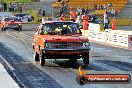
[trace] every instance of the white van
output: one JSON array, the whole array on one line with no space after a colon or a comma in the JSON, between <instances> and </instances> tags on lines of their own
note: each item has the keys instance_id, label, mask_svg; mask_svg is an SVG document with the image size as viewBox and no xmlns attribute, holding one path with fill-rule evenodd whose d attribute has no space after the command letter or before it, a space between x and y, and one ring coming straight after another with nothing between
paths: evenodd
<instances>
[{"instance_id":1,"label":"white van","mask_svg":"<svg viewBox=\"0 0 132 88\"><path fill-rule=\"evenodd\" d=\"M10 12L0 12L0 23L2 19L6 17L12 17L13 14Z\"/></svg>"}]
</instances>

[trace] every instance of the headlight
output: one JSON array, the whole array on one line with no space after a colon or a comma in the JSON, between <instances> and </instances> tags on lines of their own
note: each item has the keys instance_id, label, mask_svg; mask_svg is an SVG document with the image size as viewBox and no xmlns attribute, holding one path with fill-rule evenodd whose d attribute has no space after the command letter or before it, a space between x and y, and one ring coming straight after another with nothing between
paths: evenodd
<instances>
[{"instance_id":1,"label":"headlight","mask_svg":"<svg viewBox=\"0 0 132 88\"><path fill-rule=\"evenodd\" d=\"M52 44L51 46L51 43L45 43L45 48L51 48Z\"/></svg>"},{"instance_id":2,"label":"headlight","mask_svg":"<svg viewBox=\"0 0 132 88\"><path fill-rule=\"evenodd\" d=\"M82 47L85 48L90 48L90 44L88 42L84 42Z\"/></svg>"}]
</instances>

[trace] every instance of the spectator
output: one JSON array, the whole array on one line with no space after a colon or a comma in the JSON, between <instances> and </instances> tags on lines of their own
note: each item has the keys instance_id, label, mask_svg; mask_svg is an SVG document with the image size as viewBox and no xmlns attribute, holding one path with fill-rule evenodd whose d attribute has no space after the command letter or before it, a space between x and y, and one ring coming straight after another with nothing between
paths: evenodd
<instances>
[{"instance_id":1,"label":"spectator","mask_svg":"<svg viewBox=\"0 0 132 88\"><path fill-rule=\"evenodd\" d=\"M114 17L115 15L115 10L113 8L111 11L111 16Z\"/></svg>"},{"instance_id":2,"label":"spectator","mask_svg":"<svg viewBox=\"0 0 132 88\"><path fill-rule=\"evenodd\" d=\"M64 6L65 4L64 0L61 1L61 6Z\"/></svg>"},{"instance_id":3,"label":"spectator","mask_svg":"<svg viewBox=\"0 0 132 88\"><path fill-rule=\"evenodd\" d=\"M42 12L40 7L39 12L39 16L41 16L41 12Z\"/></svg>"},{"instance_id":4,"label":"spectator","mask_svg":"<svg viewBox=\"0 0 132 88\"><path fill-rule=\"evenodd\" d=\"M102 4L100 7L101 10L104 10L104 8Z\"/></svg>"},{"instance_id":5,"label":"spectator","mask_svg":"<svg viewBox=\"0 0 132 88\"><path fill-rule=\"evenodd\" d=\"M17 3L13 4L13 12L16 12L17 10L17 4L15 4Z\"/></svg>"},{"instance_id":6,"label":"spectator","mask_svg":"<svg viewBox=\"0 0 132 88\"><path fill-rule=\"evenodd\" d=\"M108 7L111 7L112 6L112 2L109 2Z\"/></svg>"},{"instance_id":7,"label":"spectator","mask_svg":"<svg viewBox=\"0 0 132 88\"><path fill-rule=\"evenodd\" d=\"M107 13L104 13L103 17L104 19L104 30L107 29L108 29L109 19L107 15Z\"/></svg>"},{"instance_id":8,"label":"spectator","mask_svg":"<svg viewBox=\"0 0 132 88\"><path fill-rule=\"evenodd\" d=\"M115 16L117 16L118 12L118 10L115 10Z\"/></svg>"},{"instance_id":9,"label":"spectator","mask_svg":"<svg viewBox=\"0 0 132 88\"><path fill-rule=\"evenodd\" d=\"M70 15L70 20L74 22L75 22L76 13L73 8L72 10L71 8Z\"/></svg>"},{"instance_id":10,"label":"spectator","mask_svg":"<svg viewBox=\"0 0 132 88\"><path fill-rule=\"evenodd\" d=\"M97 10L97 5L95 3L94 8L94 10Z\"/></svg>"},{"instance_id":11,"label":"spectator","mask_svg":"<svg viewBox=\"0 0 132 88\"><path fill-rule=\"evenodd\" d=\"M63 13L62 9L61 8L59 11L59 18Z\"/></svg>"},{"instance_id":12,"label":"spectator","mask_svg":"<svg viewBox=\"0 0 132 88\"><path fill-rule=\"evenodd\" d=\"M2 3L0 1L0 13L2 10Z\"/></svg>"},{"instance_id":13,"label":"spectator","mask_svg":"<svg viewBox=\"0 0 132 88\"><path fill-rule=\"evenodd\" d=\"M105 11L106 9L106 5L104 3L103 8Z\"/></svg>"},{"instance_id":14,"label":"spectator","mask_svg":"<svg viewBox=\"0 0 132 88\"><path fill-rule=\"evenodd\" d=\"M111 10L109 8L106 13L107 13L108 16L111 16Z\"/></svg>"},{"instance_id":15,"label":"spectator","mask_svg":"<svg viewBox=\"0 0 132 88\"><path fill-rule=\"evenodd\" d=\"M5 2L3 3L4 11L4 12L7 11L7 3Z\"/></svg>"},{"instance_id":16,"label":"spectator","mask_svg":"<svg viewBox=\"0 0 132 88\"><path fill-rule=\"evenodd\" d=\"M90 13L88 6L85 11L85 14L89 14L89 11Z\"/></svg>"},{"instance_id":17,"label":"spectator","mask_svg":"<svg viewBox=\"0 0 132 88\"><path fill-rule=\"evenodd\" d=\"M78 8L77 9L77 13L75 13L79 16L80 15L82 10L81 11L81 7L80 7Z\"/></svg>"},{"instance_id":18,"label":"spectator","mask_svg":"<svg viewBox=\"0 0 132 88\"><path fill-rule=\"evenodd\" d=\"M13 10L12 11L13 7L11 3L9 5L9 11L12 12Z\"/></svg>"},{"instance_id":19,"label":"spectator","mask_svg":"<svg viewBox=\"0 0 132 88\"><path fill-rule=\"evenodd\" d=\"M82 10L82 15L84 15L85 11L85 9L84 8L80 9Z\"/></svg>"},{"instance_id":20,"label":"spectator","mask_svg":"<svg viewBox=\"0 0 132 88\"><path fill-rule=\"evenodd\" d=\"M63 13L59 19L61 21L66 21L66 18L64 14Z\"/></svg>"},{"instance_id":21,"label":"spectator","mask_svg":"<svg viewBox=\"0 0 132 88\"><path fill-rule=\"evenodd\" d=\"M18 9L21 14L23 9L22 6L22 5L20 5L19 4Z\"/></svg>"},{"instance_id":22,"label":"spectator","mask_svg":"<svg viewBox=\"0 0 132 88\"><path fill-rule=\"evenodd\" d=\"M43 16L45 16L45 10L42 11Z\"/></svg>"},{"instance_id":23,"label":"spectator","mask_svg":"<svg viewBox=\"0 0 132 88\"><path fill-rule=\"evenodd\" d=\"M66 14L67 10L67 5L64 5L62 8L63 12L65 12Z\"/></svg>"},{"instance_id":24,"label":"spectator","mask_svg":"<svg viewBox=\"0 0 132 88\"><path fill-rule=\"evenodd\" d=\"M76 23L80 24L82 20L81 17L81 15L79 15L78 14L77 19L75 23Z\"/></svg>"},{"instance_id":25,"label":"spectator","mask_svg":"<svg viewBox=\"0 0 132 88\"><path fill-rule=\"evenodd\" d=\"M97 10L100 10L100 5L98 5L97 8Z\"/></svg>"}]
</instances>

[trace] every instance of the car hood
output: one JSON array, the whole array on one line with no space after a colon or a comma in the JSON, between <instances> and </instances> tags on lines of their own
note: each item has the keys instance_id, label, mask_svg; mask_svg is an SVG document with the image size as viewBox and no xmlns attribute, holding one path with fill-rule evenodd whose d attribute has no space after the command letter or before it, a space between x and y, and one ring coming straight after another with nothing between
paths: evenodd
<instances>
[{"instance_id":1,"label":"car hood","mask_svg":"<svg viewBox=\"0 0 132 88\"><path fill-rule=\"evenodd\" d=\"M86 42L87 41L88 42L89 41L88 38L86 38L81 35L72 35L68 36L54 35L42 35L44 41L47 42Z\"/></svg>"}]
</instances>

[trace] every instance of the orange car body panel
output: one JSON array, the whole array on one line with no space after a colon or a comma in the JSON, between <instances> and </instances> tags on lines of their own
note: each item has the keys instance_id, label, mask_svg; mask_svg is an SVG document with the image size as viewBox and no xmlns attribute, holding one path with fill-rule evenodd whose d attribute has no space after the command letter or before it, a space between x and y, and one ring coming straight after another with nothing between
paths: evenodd
<instances>
[{"instance_id":1,"label":"orange car body panel","mask_svg":"<svg viewBox=\"0 0 132 88\"><path fill-rule=\"evenodd\" d=\"M78 42L80 43L85 42L89 42L89 39L82 36L82 34L78 34L66 35L58 35L44 34L42 35L37 32L34 34L34 36L33 47L35 51L35 52L40 53L40 49L44 49L45 51L43 52L48 55L54 55L52 56L57 55L63 55L61 56L66 55L70 55L68 56L73 55L73 56L76 55L85 55L89 53L89 51L88 51L89 49L85 50L87 49L83 50L83 49L81 50L80 48L80 50L75 48L72 50L66 48L67 50L64 49L60 50L56 49L58 50L45 50L45 42L46 43L53 43L51 44L58 43L63 43L65 44L70 43L74 43L70 45L70 47L75 46L76 46L76 41L78 44Z\"/></svg>"}]
</instances>

